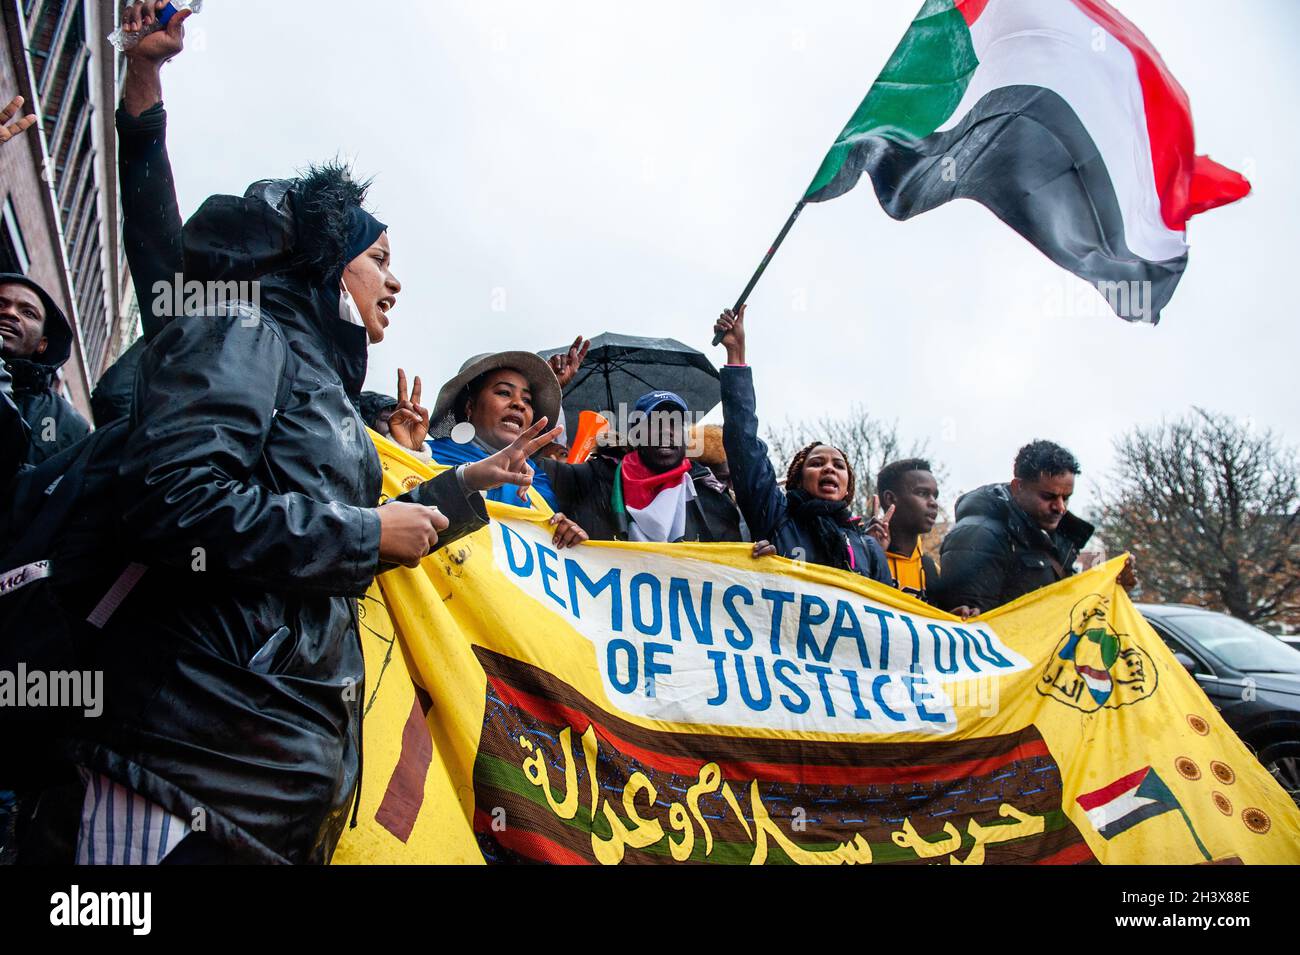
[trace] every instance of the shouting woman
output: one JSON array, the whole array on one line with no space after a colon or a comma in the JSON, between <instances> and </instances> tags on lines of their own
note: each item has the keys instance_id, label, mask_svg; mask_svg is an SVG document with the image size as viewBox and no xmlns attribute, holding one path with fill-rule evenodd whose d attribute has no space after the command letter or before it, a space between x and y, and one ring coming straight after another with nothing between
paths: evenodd
<instances>
[{"instance_id":1,"label":"shouting woman","mask_svg":"<svg viewBox=\"0 0 1300 955\"><path fill-rule=\"evenodd\" d=\"M715 324L727 354L727 365L721 371L722 400L724 417L723 439L736 499L755 539L766 539L780 556L847 570L892 586L886 555L861 518L852 516L849 505L855 490L855 472L841 450L819 441L812 441L794 456L787 470L784 492L778 485L765 443L759 438L752 370L745 362L744 306L737 314L727 309Z\"/></svg>"},{"instance_id":2,"label":"shouting woman","mask_svg":"<svg viewBox=\"0 0 1300 955\"><path fill-rule=\"evenodd\" d=\"M370 346L382 340L402 286L392 272L388 229L364 208L365 189L340 165L317 167L298 179L256 182L241 196L211 196L182 230L169 177L138 174L129 142L143 142L144 160L165 166L160 68L182 50L185 11L128 50L122 105L124 203L132 235L150 235L163 260L136 257L131 266L181 272L188 283L258 283L254 302L213 304L150 329L129 402L130 426L118 468L119 548L133 564L93 614L103 632L91 652L105 675L104 716L83 722L69 748L86 782L76 858L87 863L220 862L327 862L359 790L364 670L356 606L378 572L399 564L414 566L430 552L483 525L487 517L477 491L530 479L527 457L553 438L540 420L495 455L437 478L380 507L381 465L356 410ZM163 2L133 3L122 16L128 33L149 26Z\"/></svg>"}]
</instances>

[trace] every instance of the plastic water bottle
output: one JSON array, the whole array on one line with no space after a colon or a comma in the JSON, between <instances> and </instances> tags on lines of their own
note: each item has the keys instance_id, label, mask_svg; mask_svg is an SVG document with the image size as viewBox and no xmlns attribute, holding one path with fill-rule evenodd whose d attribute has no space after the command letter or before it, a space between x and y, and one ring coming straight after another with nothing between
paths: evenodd
<instances>
[{"instance_id":1,"label":"plastic water bottle","mask_svg":"<svg viewBox=\"0 0 1300 955\"><path fill-rule=\"evenodd\" d=\"M157 18L153 24L136 33L128 34L119 26L107 39L119 53L131 48L143 38L159 30L164 29L174 15L183 10L189 9L198 14L201 10L203 0L170 0L157 14Z\"/></svg>"}]
</instances>

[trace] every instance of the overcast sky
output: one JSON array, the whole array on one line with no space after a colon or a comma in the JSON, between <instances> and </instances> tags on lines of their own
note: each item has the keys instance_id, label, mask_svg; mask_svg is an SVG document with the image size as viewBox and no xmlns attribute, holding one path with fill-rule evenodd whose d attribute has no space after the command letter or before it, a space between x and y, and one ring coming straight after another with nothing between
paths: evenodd
<instances>
[{"instance_id":1,"label":"overcast sky","mask_svg":"<svg viewBox=\"0 0 1300 955\"><path fill-rule=\"evenodd\" d=\"M539 350L605 331L673 337L706 350L717 311L731 304L920 5L919 0L755 0L748 2L471 0L369 5L337 0L212 1L190 22L188 50L164 74L171 149L184 216L209 196L340 154L375 179L370 205L390 227L395 272L405 285L386 342L371 351L369 388L393 393L399 364L428 382L428 397L471 353L520 348ZM1300 77L1295 51L1300 5L1288 0L1117 0L1119 9L1145 31L1191 96L1199 150L1249 175L1255 191L1247 200L1191 220L1189 268L1159 327L1132 326L1112 316L1098 296L973 202L956 202L901 224L883 214L866 177L852 194L807 209L751 299L747 326L763 421L815 416L859 402L928 447L947 472L946 507L959 491L1008 477L1015 449L1031 437L1052 438L1074 449L1085 469L1075 506L1086 511L1112 462L1111 440L1125 428L1181 414L1194 404L1246 418L1300 443L1294 368L1300 335L1289 293L1296 266L1291 239L1300 204L1295 96Z\"/></svg>"}]
</instances>

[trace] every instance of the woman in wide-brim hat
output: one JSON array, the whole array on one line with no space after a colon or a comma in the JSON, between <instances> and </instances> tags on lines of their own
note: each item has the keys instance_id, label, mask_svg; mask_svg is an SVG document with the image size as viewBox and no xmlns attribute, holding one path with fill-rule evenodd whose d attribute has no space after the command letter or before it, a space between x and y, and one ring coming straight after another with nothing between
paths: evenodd
<instances>
[{"instance_id":1,"label":"woman in wide-brim hat","mask_svg":"<svg viewBox=\"0 0 1300 955\"><path fill-rule=\"evenodd\" d=\"M464 363L457 374L442 386L431 414L430 447L437 464L454 465L480 460L508 445L540 416L557 423L560 416L561 386L551 366L539 356L522 350L477 355ZM529 507L523 487L505 485L488 493L488 500ZM534 468L533 486L553 510L557 502L543 470Z\"/></svg>"}]
</instances>

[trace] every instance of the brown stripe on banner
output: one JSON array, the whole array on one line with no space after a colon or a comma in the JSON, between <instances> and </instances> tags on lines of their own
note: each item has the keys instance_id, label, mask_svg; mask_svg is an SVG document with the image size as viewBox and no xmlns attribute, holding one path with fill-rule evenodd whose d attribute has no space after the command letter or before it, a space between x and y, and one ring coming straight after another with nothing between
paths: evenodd
<instances>
[{"instance_id":1,"label":"brown stripe on banner","mask_svg":"<svg viewBox=\"0 0 1300 955\"><path fill-rule=\"evenodd\" d=\"M417 686L411 711L403 727L401 748L399 758L374 819L404 844L408 840L422 805L426 780L432 759L432 740L426 720L426 715L431 705L429 695Z\"/></svg>"},{"instance_id":2,"label":"brown stripe on banner","mask_svg":"<svg viewBox=\"0 0 1300 955\"><path fill-rule=\"evenodd\" d=\"M897 743L873 742L868 746L857 743L727 736L703 733L680 733L649 730L625 720L598 707L567 684L539 668L475 645L473 650L488 677L545 700L583 713L613 734L636 746L669 755L694 757L701 753L726 753L729 760L853 767L912 765L922 762L932 765L973 760L989 760L1015 749L1027 740L1042 739L1032 727L1014 733L971 739ZM559 714L534 714L557 717L552 722L567 723Z\"/></svg>"}]
</instances>

